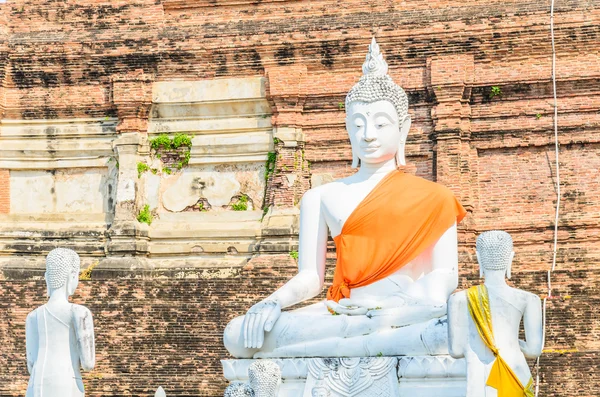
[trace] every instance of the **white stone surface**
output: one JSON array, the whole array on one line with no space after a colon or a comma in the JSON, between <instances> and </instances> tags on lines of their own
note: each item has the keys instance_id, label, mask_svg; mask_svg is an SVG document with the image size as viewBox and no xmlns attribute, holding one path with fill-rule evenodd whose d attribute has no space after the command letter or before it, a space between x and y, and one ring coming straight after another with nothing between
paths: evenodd
<instances>
[{"instance_id":1,"label":"white stone surface","mask_svg":"<svg viewBox=\"0 0 600 397\"><path fill-rule=\"evenodd\" d=\"M251 77L247 78L229 78L198 81L177 81L155 82L153 86L153 103L190 102L201 102L235 100L262 98L266 97L265 86L265 79L261 77Z\"/></svg>"},{"instance_id":2,"label":"white stone surface","mask_svg":"<svg viewBox=\"0 0 600 397\"><path fill-rule=\"evenodd\" d=\"M15 170L45 170L61 168L72 168L105 167L108 159L114 155L111 144L116 134L115 128L117 120L91 119L54 119L52 120L3 120L0 124L0 134L2 141L0 148L0 168Z\"/></svg>"},{"instance_id":3,"label":"white stone surface","mask_svg":"<svg viewBox=\"0 0 600 397\"><path fill-rule=\"evenodd\" d=\"M305 358L269 359L280 367L282 382L278 397L346 396L345 397L355 396L364 397L373 395L381 397L392 396L443 397L464 397L466 390L466 367L464 359L456 360L446 355L440 356L414 356L358 358ZM248 369L255 360L249 359L237 359L235 360L222 360L224 375L229 382L248 382Z\"/></svg>"},{"instance_id":4,"label":"white stone surface","mask_svg":"<svg viewBox=\"0 0 600 397\"><path fill-rule=\"evenodd\" d=\"M54 171L30 170L12 170L10 174L11 214L28 213L105 213L108 209L108 200L114 199L114 180L109 175L108 168L92 168L88 169L62 169Z\"/></svg>"},{"instance_id":5,"label":"white stone surface","mask_svg":"<svg viewBox=\"0 0 600 397\"><path fill-rule=\"evenodd\" d=\"M145 175L145 196L148 204L151 210L155 209L159 206L160 200L160 187L161 179L160 175L147 172Z\"/></svg>"},{"instance_id":6,"label":"white stone surface","mask_svg":"<svg viewBox=\"0 0 600 397\"><path fill-rule=\"evenodd\" d=\"M315 297L323 290L328 234L335 238L340 234L346 221L360 203L384 177L404 162L404 145L411 123L406 107L406 96L401 88L380 74L384 68L369 69L373 60L376 67L385 64L376 44L372 43L363 69L369 76L362 79L351 91L356 100L346 104L347 126L354 157L362 164L357 173L346 178L319 186L308 191L301 200L298 274L267 298L251 307L245 316L234 319L227 327L224 334L225 347L236 358L324 357L349 357L447 354L447 323L445 319L447 299L458 285L458 262L456 225L450 227L441 238L408 264L386 278L352 290L350 299L343 299L338 303L329 301L282 313L282 309ZM392 97L376 97L377 91L369 84L381 77ZM334 317L328 312L328 308L342 315ZM390 225L391 232L398 225Z\"/></svg>"},{"instance_id":7,"label":"white stone surface","mask_svg":"<svg viewBox=\"0 0 600 397\"><path fill-rule=\"evenodd\" d=\"M57 248L50 252L46 260L46 280L49 298L46 304L29 313L26 320L26 346L27 365L30 376L26 397L82 397L85 393L80 371L80 365L85 370L92 370L95 364L95 346L92 314L87 308L69 302L68 297L73 294L78 284L80 263L78 255L72 250Z\"/></svg>"},{"instance_id":8,"label":"white stone surface","mask_svg":"<svg viewBox=\"0 0 600 397\"><path fill-rule=\"evenodd\" d=\"M541 301L537 295L507 286L505 279L506 275L510 276L514 254L512 239L508 233L501 231L489 231L481 234L477 240L477 258L484 277L488 293L495 345L500 355L515 373L522 385L526 385L532 377L526 358L535 359L541 354L543 347L543 331ZM448 303L449 331L449 350L453 357L460 358L465 357L467 365L467 397L497 397L497 390L486 385L488 375L495 361L495 355L484 343L469 313L466 291L460 291L451 296ZM522 320L526 339L521 341L518 337Z\"/></svg>"},{"instance_id":9,"label":"white stone surface","mask_svg":"<svg viewBox=\"0 0 600 397\"><path fill-rule=\"evenodd\" d=\"M162 387L159 387L155 393L155 397L166 397L166 393Z\"/></svg>"},{"instance_id":10,"label":"white stone surface","mask_svg":"<svg viewBox=\"0 0 600 397\"><path fill-rule=\"evenodd\" d=\"M135 195L136 190L135 179L123 177L118 179L117 194L117 202L120 203L130 201L134 202L136 194Z\"/></svg>"}]
</instances>

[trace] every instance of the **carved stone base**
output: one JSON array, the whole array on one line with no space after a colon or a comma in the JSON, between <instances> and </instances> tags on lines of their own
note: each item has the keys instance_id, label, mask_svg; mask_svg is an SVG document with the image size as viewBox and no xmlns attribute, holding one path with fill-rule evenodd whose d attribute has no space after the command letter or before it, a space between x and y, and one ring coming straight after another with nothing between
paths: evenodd
<instances>
[{"instance_id":1,"label":"carved stone base","mask_svg":"<svg viewBox=\"0 0 600 397\"><path fill-rule=\"evenodd\" d=\"M388 397L418 396L423 397L464 397L466 393L466 365L464 360L455 360L448 356L420 356L353 358L318 358L272 359L281 369L282 381L278 397L367 397L371 396ZM256 360L246 359L222 360L224 375L228 381L248 381L248 367Z\"/></svg>"}]
</instances>

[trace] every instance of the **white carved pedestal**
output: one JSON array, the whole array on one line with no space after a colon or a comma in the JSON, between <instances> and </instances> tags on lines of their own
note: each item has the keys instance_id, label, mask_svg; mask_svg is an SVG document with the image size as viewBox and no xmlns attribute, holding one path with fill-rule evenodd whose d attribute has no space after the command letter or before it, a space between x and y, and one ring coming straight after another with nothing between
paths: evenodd
<instances>
[{"instance_id":1,"label":"white carved pedestal","mask_svg":"<svg viewBox=\"0 0 600 397\"><path fill-rule=\"evenodd\" d=\"M466 393L466 365L463 359L457 360L445 355L438 356L420 356L353 358L318 358L270 359L281 367L282 382L278 397L367 397L373 396L382 397L464 397ZM254 359L235 359L233 360L222 360L224 375L228 381L248 381L248 368Z\"/></svg>"}]
</instances>

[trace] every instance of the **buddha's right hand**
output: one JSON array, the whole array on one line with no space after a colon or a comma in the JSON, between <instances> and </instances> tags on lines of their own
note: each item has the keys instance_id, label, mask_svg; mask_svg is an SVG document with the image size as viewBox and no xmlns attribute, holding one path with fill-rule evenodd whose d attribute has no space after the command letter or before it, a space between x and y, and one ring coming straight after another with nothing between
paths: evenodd
<instances>
[{"instance_id":1,"label":"buddha's right hand","mask_svg":"<svg viewBox=\"0 0 600 397\"><path fill-rule=\"evenodd\" d=\"M256 304L249 309L244 319L243 325L242 327L244 335L244 344L246 348L261 348L263 344L265 336L265 332L270 332L273 328L277 320L281 314L281 306L279 302L267 299Z\"/></svg>"}]
</instances>

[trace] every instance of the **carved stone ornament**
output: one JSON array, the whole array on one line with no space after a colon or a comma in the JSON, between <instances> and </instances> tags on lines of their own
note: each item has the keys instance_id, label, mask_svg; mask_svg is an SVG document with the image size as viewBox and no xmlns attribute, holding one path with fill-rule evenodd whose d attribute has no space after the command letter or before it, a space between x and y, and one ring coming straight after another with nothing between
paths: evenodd
<instances>
[{"instance_id":1,"label":"carved stone ornament","mask_svg":"<svg viewBox=\"0 0 600 397\"><path fill-rule=\"evenodd\" d=\"M304 397L315 395L336 397L338 396L349 397L359 396L364 397L374 396L389 397L399 397L398 383L396 375L397 357L366 357L364 358L318 358L310 359L308 365L308 375Z\"/></svg>"},{"instance_id":2,"label":"carved stone ornament","mask_svg":"<svg viewBox=\"0 0 600 397\"><path fill-rule=\"evenodd\" d=\"M277 397L281 381L281 376L282 372L280 366L275 362L268 360L255 360L247 368L247 373L248 383L235 381L227 387L224 393L224 397Z\"/></svg>"}]
</instances>

